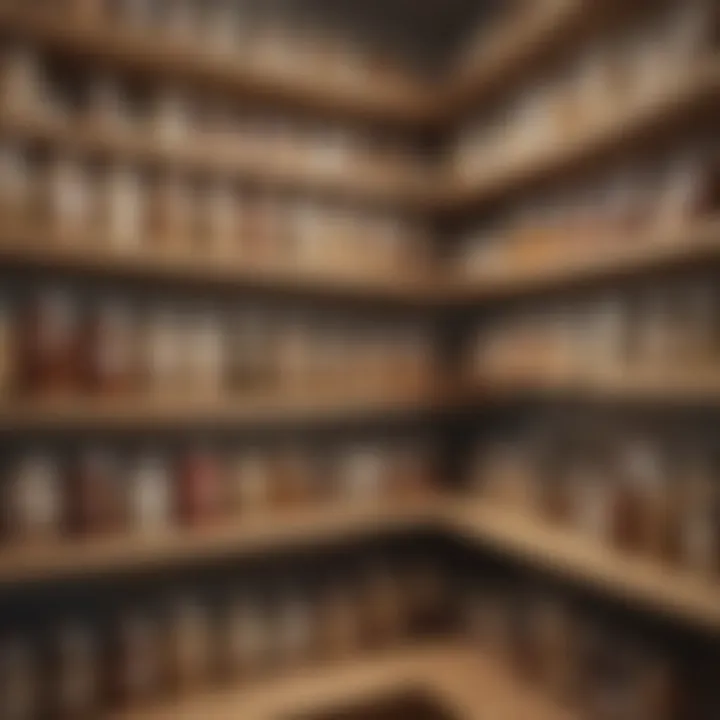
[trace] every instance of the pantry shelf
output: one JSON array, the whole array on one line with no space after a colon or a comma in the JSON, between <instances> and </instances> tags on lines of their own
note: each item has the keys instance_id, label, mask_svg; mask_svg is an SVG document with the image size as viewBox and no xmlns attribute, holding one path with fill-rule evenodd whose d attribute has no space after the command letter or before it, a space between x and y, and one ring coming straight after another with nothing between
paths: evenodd
<instances>
[{"instance_id":1,"label":"pantry shelf","mask_svg":"<svg viewBox=\"0 0 720 720\"><path fill-rule=\"evenodd\" d=\"M212 88L247 102L260 102L285 109L398 126L433 124L437 116L431 91L419 80L401 77L371 78L349 82L343 77L330 77L319 83L316 74L302 69L261 67L212 49L211 43L198 48L191 44L158 37L93 21L73 20L44 8L37 10L30 8L0 9L0 27L6 32L81 60L131 73L148 75L167 80L194 84L205 89Z\"/></svg>"},{"instance_id":2,"label":"pantry shelf","mask_svg":"<svg viewBox=\"0 0 720 720\"><path fill-rule=\"evenodd\" d=\"M367 417L430 413L444 409L447 404L442 396L430 388L407 390L401 388L362 392L361 388L349 389L346 385L342 390L331 394L326 390L295 392L286 388L276 394L261 396L257 395L238 399L179 397L156 399L150 397L96 398L85 396L30 400L7 400L0 408L0 432L52 431L77 429L130 430L153 427L221 426L310 423L363 419Z\"/></svg>"},{"instance_id":3,"label":"pantry shelf","mask_svg":"<svg viewBox=\"0 0 720 720\"><path fill-rule=\"evenodd\" d=\"M113 720L195 720L201 716L221 720L241 717L245 720L264 720L320 716L349 708L391 701L416 700L434 703L451 717L463 720L477 718L479 706L485 708L491 713L545 720L571 720L572 713L560 709L517 680L495 662L463 643L453 640L423 644L337 663L330 667L304 670L286 678L261 680L243 688L212 692L197 698L178 701L145 710L135 710L117 714Z\"/></svg>"},{"instance_id":4,"label":"pantry shelf","mask_svg":"<svg viewBox=\"0 0 720 720\"><path fill-rule=\"evenodd\" d=\"M626 556L566 529L553 528L534 519L513 514L496 507L482 504L465 502L448 505L448 525L465 540L484 544L498 551L541 568L585 583L609 596L620 599L667 617L714 631L720 631L720 584L716 581L705 581L690 574L639 556Z\"/></svg>"},{"instance_id":5,"label":"pantry shelf","mask_svg":"<svg viewBox=\"0 0 720 720\"><path fill-rule=\"evenodd\" d=\"M45 146L71 154L185 173L211 174L214 178L242 180L261 186L286 190L295 190L384 207L399 207L419 211L435 209L436 203L432 174L417 167L390 169L365 165L353 168L335 163L310 162L294 157L281 157L270 152L228 152L227 142L196 139L167 142L147 131L126 131L89 122L68 122L48 117L27 117L6 113L0 117L0 136L9 137L18 142Z\"/></svg>"},{"instance_id":6,"label":"pantry shelf","mask_svg":"<svg viewBox=\"0 0 720 720\"><path fill-rule=\"evenodd\" d=\"M151 242L138 249L114 248L112 241L97 234L62 234L34 229L23 223L13 224L6 221L0 233L0 265L15 268L24 268L67 272L106 278L159 281L183 285L254 290L285 294L426 307L438 294L436 287L426 278L410 275L354 272L345 268L338 271L258 262L252 263L227 257L221 253L164 250Z\"/></svg>"},{"instance_id":7,"label":"pantry shelf","mask_svg":"<svg viewBox=\"0 0 720 720\"><path fill-rule=\"evenodd\" d=\"M327 502L314 507L265 512L200 528L170 529L165 531L48 542L0 546L0 586L13 586L21 583L51 581L68 578L84 578L184 565L199 561L244 556L285 548L342 541L388 533L419 529L431 525L435 500L430 495L397 503L340 504Z\"/></svg>"},{"instance_id":8,"label":"pantry shelf","mask_svg":"<svg viewBox=\"0 0 720 720\"><path fill-rule=\"evenodd\" d=\"M453 213L496 201L514 193L580 169L585 165L625 150L634 151L647 140L671 131L687 119L698 116L709 109L716 109L720 88L720 60L714 57L697 64L694 70L687 72L684 80L671 83L662 91L636 106L623 111L574 137L564 136L558 138L558 143L545 143L530 157L524 155L479 179L451 179L443 185L449 189L441 203L446 213Z\"/></svg>"},{"instance_id":9,"label":"pantry shelf","mask_svg":"<svg viewBox=\"0 0 720 720\"><path fill-rule=\"evenodd\" d=\"M676 230L663 228L641 237L636 236L603 242L592 242L591 249L577 250L569 248L564 252L554 254L552 260L541 266L508 262L507 266L455 285L447 291L458 305L517 297L523 295L566 288L584 286L589 283L609 281L647 273L701 266L704 262L720 262L720 220L713 217Z\"/></svg>"},{"instance_id":10,"label":"pantry shelf","mask_svg":"<svg viewBox=\"0 0 720 720\"><path fill-rule=\"evenodd\" d=\"M689 373L685 367L672 372L635 369L631 371L563 374L541 373L509 375L499 375L489 374L474 384L474 395L476 399L492 403L536 396L562 396L597 402L630 402L690 405L717 405L720 401L720 375L715 368L697 369Z\"/></svg>"}]
</instances>

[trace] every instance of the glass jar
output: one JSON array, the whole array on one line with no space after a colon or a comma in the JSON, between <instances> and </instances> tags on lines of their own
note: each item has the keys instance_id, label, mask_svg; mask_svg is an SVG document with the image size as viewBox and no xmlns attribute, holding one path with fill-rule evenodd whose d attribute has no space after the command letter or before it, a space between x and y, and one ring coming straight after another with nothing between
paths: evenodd
<instances>
[{"instance_id":1,"label":"glass jar","mask_svg":"<svg viewBox=\"0 0 720 720\"><path fill-rule=\"evenodd\" d=\"M160 639L157 624L150 616L137 613L127 613L118 620L113 672L111 679L118 701L125 707L140 707L147 704L158 695L162 687L164 671L160 650Z\"/></svg>"},{"instance_id":2,"label":"glass jar","mask_svg":"<svg viewBox=\"0 0 720 720\"><path fill-rule=\"evenodd\" d=\"M80 720L96 717L99 709L100 695L100 684L97 670L99 659L93 633L87 626L71 623L64 623L57 634L54 647L55 653L53 668L55 687L54 707L58 717L69 720Z\"/></svg>"},{"instance_id":3,"label":"glass jar","mask_svg":"<svg viewBox=\"0 0 720 720\"><path fill-rule=\"evenodd\" d=\"M274 656L282 667L295 666L308 660L313 652L315 639L312 612L308 599L290 588L289 591L282 593L278 599L278 606L273 618L274 646Z\"/></svg>"},{"instance_id":4,"label":"glass jar","mask_svg":"<svg viewBox=\"0 0 720 720\"><path fill-rule=\"evenodd\" d=\"M147 224L148 241L151 246L169 252L185 252L191 245L193 198L190 185L185 178L175 172L155 177L151 183L147 211Z\"/></svg>"},{"instance_id":5,"label":"glass jar","mask_svg":"<svg viewBox=\"0 0 720 720\"><path fill-rule=\"evenodd\" d=\"M341 492L342 496L352 502L363 502L380 499L387 481L387 458L381 449L376 447L367 447L349 450L345 453L340 472Z\"/></svg>"},{"instance_id":6,"label":"glass jar","mask_svg":"<svg viewBox=\"0 0 720 720\"><path fill-rule=\"evenodd\" d=\"M172 398L181 388L184 393L186 389L181 381L181 357L184 351L179 314L171 308L165 306L151 309L141 316L145 318L142 330L142 372L148 389L152 394Z\"/></svg>"},{"instance_id":7,"label":"glass jar","mask_svg":"<svg viewBox=\"0 0 720 720\"><path fill-rule=\"evenodd\" d=\"M179 472L179 505L181 520L190 525L203 525L217 520L223 510L223 480L221 469L215 456L209 451L196 449L185 455L181 462Z\"/></svg>"},{"instance_id":8,"label":"glass jar","mask_svg":"<svg viewBox=\"0 0 720 720\"><path fill-rule=\"evenodd\" d=\"M391 568L380 565L370 566L363 578L361 593L362 612L364 619L363 625L369 642L374 645L386 645L398 639L405 632L407 623L406 611L401 583Z\"/></svg>"},{"instance_id":9,"label":"glass jar","mask_svg":"<svg viewBox=\"0 0 720 720\"><path fill-rule=\"evenodd\" d=\"M151 534L167 530L172 524L174 503L172 481L167 459L160 455L144 454L131 468L127 478L128 492L129 521L131 528L138 532Z\"/></svg>"},{"instance_id":10,"label":"glass jar","mask_svg":"<svg viewBox=\"0 0 720 720\"><path fill-rule=\"evenodd\" d=\"M257 598L244 597L238 594L232 601L227 612L223 637L225 643L223 650L228 674L235 678L247 678L258 674L268 666L272 651L272 638L269 620L263 609L263 603Z\"/></svg>"},{"instance_id":11,"label":"glass jar","mask_svg":"<svg viewBox=\"0 0 720 720\"><path fill-rule=\"evenodd\" d=\"M317 640L320 656L340 660L352 656L360 647L364 639L361 606L351 590L339 584L334 584L323 591L320 598L317 617Z\"/></svg>"},{"instance_id":12,"label":"glass jar","mask_svg":"<svg viewBox=\"0 0 720 720\"><path fill-rule=\"evenodd\" d=\"M130 167L121 166L106 169L104 194L105 192L104 212L101 221L101 231L107 234L109 248L122 252L136 252L141 248L143 237L144 195L142 181L137 171Z\"/></svg>"},{"instance_id":13,"label":"glass jar","mask_svg":"<svg viewBox=\"0 0 720 720\"><path fill-rule=\"evenodd\" d=\"M172 687L176 692L185 693L196 690L209 681L212 670L212 636L208 614L205 608L192 599L183 599L174 604L170 611L166 634L169 673Z\"/></svg>"},{"instance_id":14,"label":"glass jar","mask_svg":"<svg viewBox=\"0 0 720 720\"><path fill-rule=\"evenodd\" d=\"M73 517L71 522L74 532L83 535L92 535L117 532L125 526L126 518L122 479L116 458L105 450L93 449L82 454L79 460L77 470L73 473L72 498Z\"/></svg>"},{"instance_id":15,"label":"glass jar","mask_svg":"<svg viewBox=\"0 0 720 720\"><path fill-rule=\"evenodd\" d=\"M185 317L184 328L186 339L184 351L185 357L185 391L203 398L217 398L223 393L225 382L225 366L224 329L217 313L207 312L199 312Z\"/></svg>"},{"instance_id":16,"label":"glass jar","mask_svg":"<svg viewBox=\"0 0 720 720\"><path fill-rule=\"evenodd\" d=\"M13 311L8 301L0 296L0 398L7 398L16 388L15 362L17 358L15 344L15 336L13 318Z\"/></svg>"},{"instance_id":17,"label":"glass jar","mask_svg":"<svg viewBox=\"0 0 720 720\"><path fill-rule=\"evenodd\" d=\"M12 464L2 486L3 496L3 523L6 535L11 539L25 542L32 541L45 541L59 536L62 530L64 510L63 487L60 465L57 458L37 451L30 451Z\"/></svg>"},{"instance_id":18,"label":"glass jar","mask_svg":"<svg viewBox=\"0 0 720 720\"><path fill-rule=\"evenodd\" d=\"M37 53L30 47L19 45L8 45L3 50L3 55L0 61L0 95L4 111L22 118L33 117L43 112L42 98L44 81L42 77L41 65Z\"/></svg>"},{"instance_id":19,"label":"glass jar","mask_svg":"<svg viewBox=\"0 0 720 720\"><path fill-rule=\"evenodd\" d=\"M38 716L40 698L43 697L36 657L32 648L28 642L17 638L8 638L0 641L0 716L5 720L35 720Z\"/></svg>"},{"instance_id":20,"label":"glass jar","mask_svg":"<svg viewBox=\"0 0 720 720\"><path fill-rule=\"evenodd\" d=\"M0 147L0 207L5 217L22 221L33 219L30 213L32 193L32 188L28 160L21 148L13 144L3 143Z\"/></svg>"},{"instance_id":21,"label":"glass jar","mask_svg":"<svg viewBox=\"0 0 720 720\"><path fill-rule=\"evenodd\" d=\"M47 199L45 205L47 209L47 221L54 234L61 241L76 241L83 232L88 231L91 205L90 200L90 187L88 171L78 159L70 156L61 156L52 160L47 170Z\"/></svg>"},{"instance_id":22,"label":"glass jar","mask_svg":"<svg viewBox=\"0 0 720 720\"><path fill-rule=\"evenodd\" d=\"M249 517L267 511L273 491L272 487L273 477L272 460L268 456L257 453L241 453L232 460L231 475L233 506L240 513Z\"/></svg>"}]
</instances>

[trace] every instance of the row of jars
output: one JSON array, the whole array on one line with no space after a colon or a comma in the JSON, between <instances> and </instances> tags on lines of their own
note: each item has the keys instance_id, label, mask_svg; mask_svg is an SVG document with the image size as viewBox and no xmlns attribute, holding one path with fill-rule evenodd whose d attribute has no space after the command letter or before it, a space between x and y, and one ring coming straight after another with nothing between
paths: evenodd
<instances>
[{"instance_id":1,"label":"row of jars","mask_svg":"<svg viewBox=\"0 0 720 720\"><path fill-rule=\"evenodd\" d=\"M297 390L358 391L402 388L420 390L430 378L432 347L429 334L414 322L352 321L309 315L274 312L245 304L235 307L164 302L134 303L122 298L84 298L62 286L40 289L31 297L0 303L0 390L3 394L42 397L76 394L142 396L150 392L161 397L196 396L204 399Z\"/></svg>"},{"instance_id":2,"label":"row of jars","mask_svg":"<svg viewBox=\"0 0 720 720\"><path fill-rule=\"evenodd\" d=\"M522 583L483 582L469 579L464 584L461 614L468 635L484 655L492 657L519 677L522 682L538 688L572 711L572 716L584 720L671 720L701 716L693 714L695 707L707 702L710 698L686 697L682 672L668 648L624 627L612 625L604 618L586 610L580 610L556 593L524 587Z\"/></svg>"},{"instance_id":3,"label":"row of jars","mask_svg":"<svg viewBox=\"0 0 720 720\"><path fill-rule=\"evenodd\" d=\"M242 262L246 265L330 270L345 275L370 275L376 273L419 272L425 268L427 241L419 224L395 213L323 202L312 196L290 194L270 189L242 186L232 180L170 172L155 172L127 164L110 165L89 162L70 154L37 158L25 148L7 143L0 146L0 206L5 217L28 229L38 229L38 242L61 246L83 245L125 254L145 252Z\"/></svg>"},{"instance_id":4,"label":"row of jars","mask_svg":"<svg viewBox=\"0 0 720 720\"><path fill-rule=\"evenodd\" d=\"M626 27L614 28L604 37L586 44L574 58L542 77L532 80L509 100L504 100L491 117L485 116L462 131L451 159L452 167L464 177L471 179L489 175L504 167L520 164L560 147L577 138L586 136L633 109L641 107L660 93L669 92L692 80L698 59L710 55L717 46L717 6L713 0L674 0L669 3L660 3L657 9L648 8L639 20Z\"/></svg>"},{"instance_id":5,"label":"row of jars","mask_svg":"<svg viewBox=\"0 0 720 720\"><path fill-rule=\"evenodd\" d=\"M7 44L0 47L0 99L4 113L14 119L31 123L43 121L74 131L85 131L119 140L135 138L171 151L192 153L192 157L215 158L225 168L236 158L239 163L253 161L272 165L331 172L346 169L371 173L375 170L405 177L420 166L422 159L405 140L392 133L363 130L349 124L295 118L240 105L220 94L194 89L181 84L133 85L111 75L80 75L71 67L63 76L62 65L52 58L47 58L30 46Z\"/></svg>"},{"instance_id":6,"label":"row of jars","mask_svg":"<svg viewBox=\"0 0 720 720\"><path fill-rule=\"evenodd\" d=\"M572 528L585 537L627 553L637 553L686 568L700 576L720 580L720 459L710 439L680 442L656 433L642 432L632 427L594 425L572 434L550 418L528 428L480 444L471 473L471 485L485 498L517 513L527 513Z\"/></svg>"},{"instance_id":7,"label":"row of jars","mask_svg":"<svg viewBox=\"0 0 720 720\"><path fill-rule=\"evenodd\" d=\"M535 380L552 379L593 379L606 373L616 376L642 369L644 375L655 372L689 372L692 367L699 372L712 373L720 356L720 295L716 281L711 278L686 278L624 291L615 290L586 299L566 300L501 316L480 330L470 350L469 362L471 374Z\"/></svg>"},{"instance_id":8,"label":"row of jars","mask_svg":"<svg viewBox=\"0 0 720 720\"><path fill-rule=\"evenodd\" d=\"M690 228L692 222L713 216L720 208L720 167L714 145L681 148L662 160L611 171L581 184L575 183L548 196L517 205L493 222L471 230L462 242L457 260L460 271L472 275L487 275L498 272L538 268L561 264L574 256L591 258L607 248L625 248L643 241L672 242L681 240L681 230Z\"/></svg>"},{"instance_id":9,"label":"row of jars","mask_svg":"<svg viewBox=\"0 0 720 720\"><path fill-rule=\"evenodd\" d=\"M31 3L50 15L55 13L74 22L88 23L100 33L105 29L147 37L210 57L240 63L247 67L276 72L289 77L310 77L323 80L367 83L408 79L409 69L399 54L393 55L365 43L361 45L348 36L303 22L303 16L285 19L276 16L278 7L270 3L267 8L253 3L234 0L119 0L29 0L4 0L4 5L24 7Z\"/></svg>"},{"instance_id":10,"label":"row of jars","mask_svg":"<svg viewBox=\"0 0 720 720\"><path fill-rule=\"evenodd\" d=\"M431 562L409 564L369 557L356 567L346 568L339 577L330 576L315 585L285 576L262 587L257 581L228 591L221 597L204 597L196 591L179 590L118 611L115 616L95 625L80 615L58 622L47 638L40 639L14 632L0 639L0 716L5 720L33 720L50 717L72 720L101 717L112 707L140 707L159 700L195 693L220 684L248 682L267 673L287 672L314 662L333 662L369 649L391 646L434 625L441 615L444 592L441 575Z\"/></svg>"},{"instance_id":11,"label":"row of jars","mask_svg":"<svg viewBox=\"0 0 720 720\"><path fill-rule=\"evenodd\" d=\"M35 447L6 463L0 485L2 500L2 527L7 542L36 542L64 536L97 536L102 534L163 532L178 526L197 526L250 521L278 509L320 506L329 503L334 507L353 507L381 501L402 503L421 497L429 488L432 471L429 450L415 442L358 443L350 446L314 448L299 446L260 450L227 451L201 444L179 453L148 449L136 454L121 453L105 447L90 447L67 456Z\"/></svg>"}]
</instances>

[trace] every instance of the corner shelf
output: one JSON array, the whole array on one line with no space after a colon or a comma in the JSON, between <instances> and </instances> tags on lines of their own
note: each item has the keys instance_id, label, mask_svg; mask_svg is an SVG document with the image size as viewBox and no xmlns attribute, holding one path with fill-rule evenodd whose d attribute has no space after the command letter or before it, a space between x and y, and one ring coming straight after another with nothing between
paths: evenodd
<instances>
[{"instance_id":1,"label":"corner shelf","mask_svg":"<svg viewBox=\"0 0 720 720\"><path fill-rule=\"evenodd\" d=\"M377 534L416 530L431 524L434 499L428 495L402 504L385 501L354 505L340 501L322 503L315 507L273 510L247 517L242 515L200 528L171 528L157 533L143 532L33 543L24 545L8 544L0 545L0 588L24 583L86 578L171 567L201 561L246 556L273 550L369 537Z\"/></svg>"},{"instance_id":2,"label":"corner shelf","mask_svg":"<svg viewBox=\"0 0 720 720\"><path fill-rule=\"evenodd\" d=\"M483 707L499 716L531 718L535 720L571 720L574 716L518 681L495 661L460 641L426 642L333 663L329 666L301 670L289 676L258 681L240 688L209 692L194 698L167 703L145 710L132 710L112 716L113 720L196 720L201 717L211 717L215 720L274 720L334 711L356 703L363 704L390 699L419 696L434 701L461 720L478 717L478 707Z\"/></svg>"},{"instance_id":3,"label":"corner shelf","mask_svg":"<svg viewBox=\"0 0 720 720\"><path fill-rule=\"evenodd\" d=\"M572 530L556 528L530 517L525 517L479 501L467 502L450 504L447 510L448 525L466 541L477 542L539 568L587 585L607 596L617 598L655 613L715 632L720 632L720 578L714 581L700 579L689 573L640 556L628 556L584 537Z\"/></svg>"}]
</instances>

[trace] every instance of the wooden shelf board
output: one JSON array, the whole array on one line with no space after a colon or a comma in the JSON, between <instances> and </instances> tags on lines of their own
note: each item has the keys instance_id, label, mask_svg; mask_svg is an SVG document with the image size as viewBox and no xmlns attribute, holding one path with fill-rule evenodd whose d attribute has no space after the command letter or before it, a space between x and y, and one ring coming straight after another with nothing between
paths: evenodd
<instances>
[{"instance_id":1,"label":"wooden shelf board","mask_svg":"<svg viewBox=\"0 0 720 720\"><path fill-rule=\"evenodd\" d=\"M434 123L436 115L431 91L423 82L410 77L350 82L338 77L328 77L319 83L314 73L255 66L237 57L214 52L211 44L184 43L130 29L75 19L68 21L66 16L42 10L5 8L0 11L0 28L68 55L128 72L194 84L206 90L211 88L243 100L314 113L402 127Z\"/></svg>"},{"instance_id":2,"label":"wooden shelf board","mask_svg":"<svg viewBox=\"0 0 720 720\"><path fill-rule=\"evenodd\" d=\"M509 194L570 172L588 163L624 149L635 150L639 143L675 126L704 107L717 108L715 101L720 94L720 59L714 58L699 63L694 71L687 73L687 77L639 105L628 109L576 137L564 137L556 144L547 144L536 155L520 159L482 178L465 180L449 178L443 185L448 188L444 200L439 200L446 212L454 213L471 207L496 201Z\"/></svg>"},{"instance_id":3,"label":"wooden shelf board","mask_svg":"<svg viewBox=\"0 0 720 720\"><path fill-rule=\"evenodd\" d=\"M572 287L583 287L588 283L618 279L649 272L673 270L720 261L720 219L712 217L681 229L654 233L646 238L633 237L604 247L596 244L582 254L569 253L542 267L509 268L455 283L449 291L453 303L463 304L511 298L533 293Z\"/></svg>"},{"instance_id":4,"label":"wooden shelf board","mask_svg":"<svg viewBox=\"0 0 720 720\"><path fill-rule=\"evenodd\" d=\"M380 167L363 166L359 167L311 165L306 161L289 157L283 158L269 152L250 155L247 150L231 151L223 140L207 141L180 140L176 142L165 141L150 130L134 130L126 131L89 122L66 122L61 119L19 116L6 112L0 116L0 134L24 143L46 145L68 153L189 173L209 174L289 190L297 190L384 206L397 206L415 211L428 211L435 207L435 197L431 175L410 167L387 170Z\"/></svg>"},{"instance_id":5,"label":"wooden shelf board","mask_svg":"<svg viewBox=\"0 0 720 720\"><path fill-rule=\"evenodd\" d=\"M320 386L315 393L278 389L277 394L239 398L235 401L222 398L162 397L93 398L85 396L38 400L27 399L7 400L0 406L0 432L39 430L67 430L81 428L101 428L105 430L131 430L149 427L182 427L196 425L218 425L282 423L312 423L408 413L412 415L443 409L447 403L431 388L405 389L399 388L392 392L344 387L331 394Z\"/></svg>"},{"instance_id":6,"label":"wooden shelf board","mask_svg":"<svg viewBox=\"0 0 720 720\"><path fill-rule=\"evenodd\" d=\"M212 692L149 709L124 712L115 716L113 720L196 720L202 716L216 720L281 720L345 707L414 693L438 702L459 720L476 720L485 709L493 716L532 718L536 720L571 720L572 714L560 710L533 690L515 680L493 660L456 639L419 644L297 672L288 677L255 682L243 688Z\"/></svg>"},{"instance_id":7,"label":"wooden shelf board","mask_svg":"<svg viewBox=\"0 0 720 720\"><path fill-rule=\"evenodd\" d=\"M536 566L584 583L605 594L683 622L720 632L720 580L703 580L689 573L640 556L624 555L567 529L554 528L535 519L517 515L485 503L465 501L447 505L447 524L468 541L476 541Z\"/></svg>"},{"instance_id":8,"label":"wooden shelf board","mask_svg":"<svg viewBox=\"0 0 720 720\"><path fill-rule=\"evenodd\" d=\"M147 247L132 249L113 248L110 240L90 233L70 236L31 228L27 224L6 222L0 232L0 265L34 269L59 270L104 278L139 279L228 288L266 291L297 295L399 304L423 307L431 303L436 294L434 286L428 278L399 274L356 274L328 269L312 269L258 263L254 265L219 253L183 252L164 251L160 248Z\"/></svg>"},{"instance_id":9,"label":"wooden shelf board","mask_svg":"<svg viewBox=\"0 0 720 720\"><path fill-rule=\"evenodd\" d=\"M0 587L23 583L71 578L82 578L141 571L158 567L169 567L200 561L244 556L286 548L341 541L379 534L420 529L431 524L436 499L430 495L402 503L381 502L362 505L328 501L316 507L267 512L220 523L203 528L174 528L158 533L144 533L30 544L0 546Z\"/></svg>"}]
</instances>

